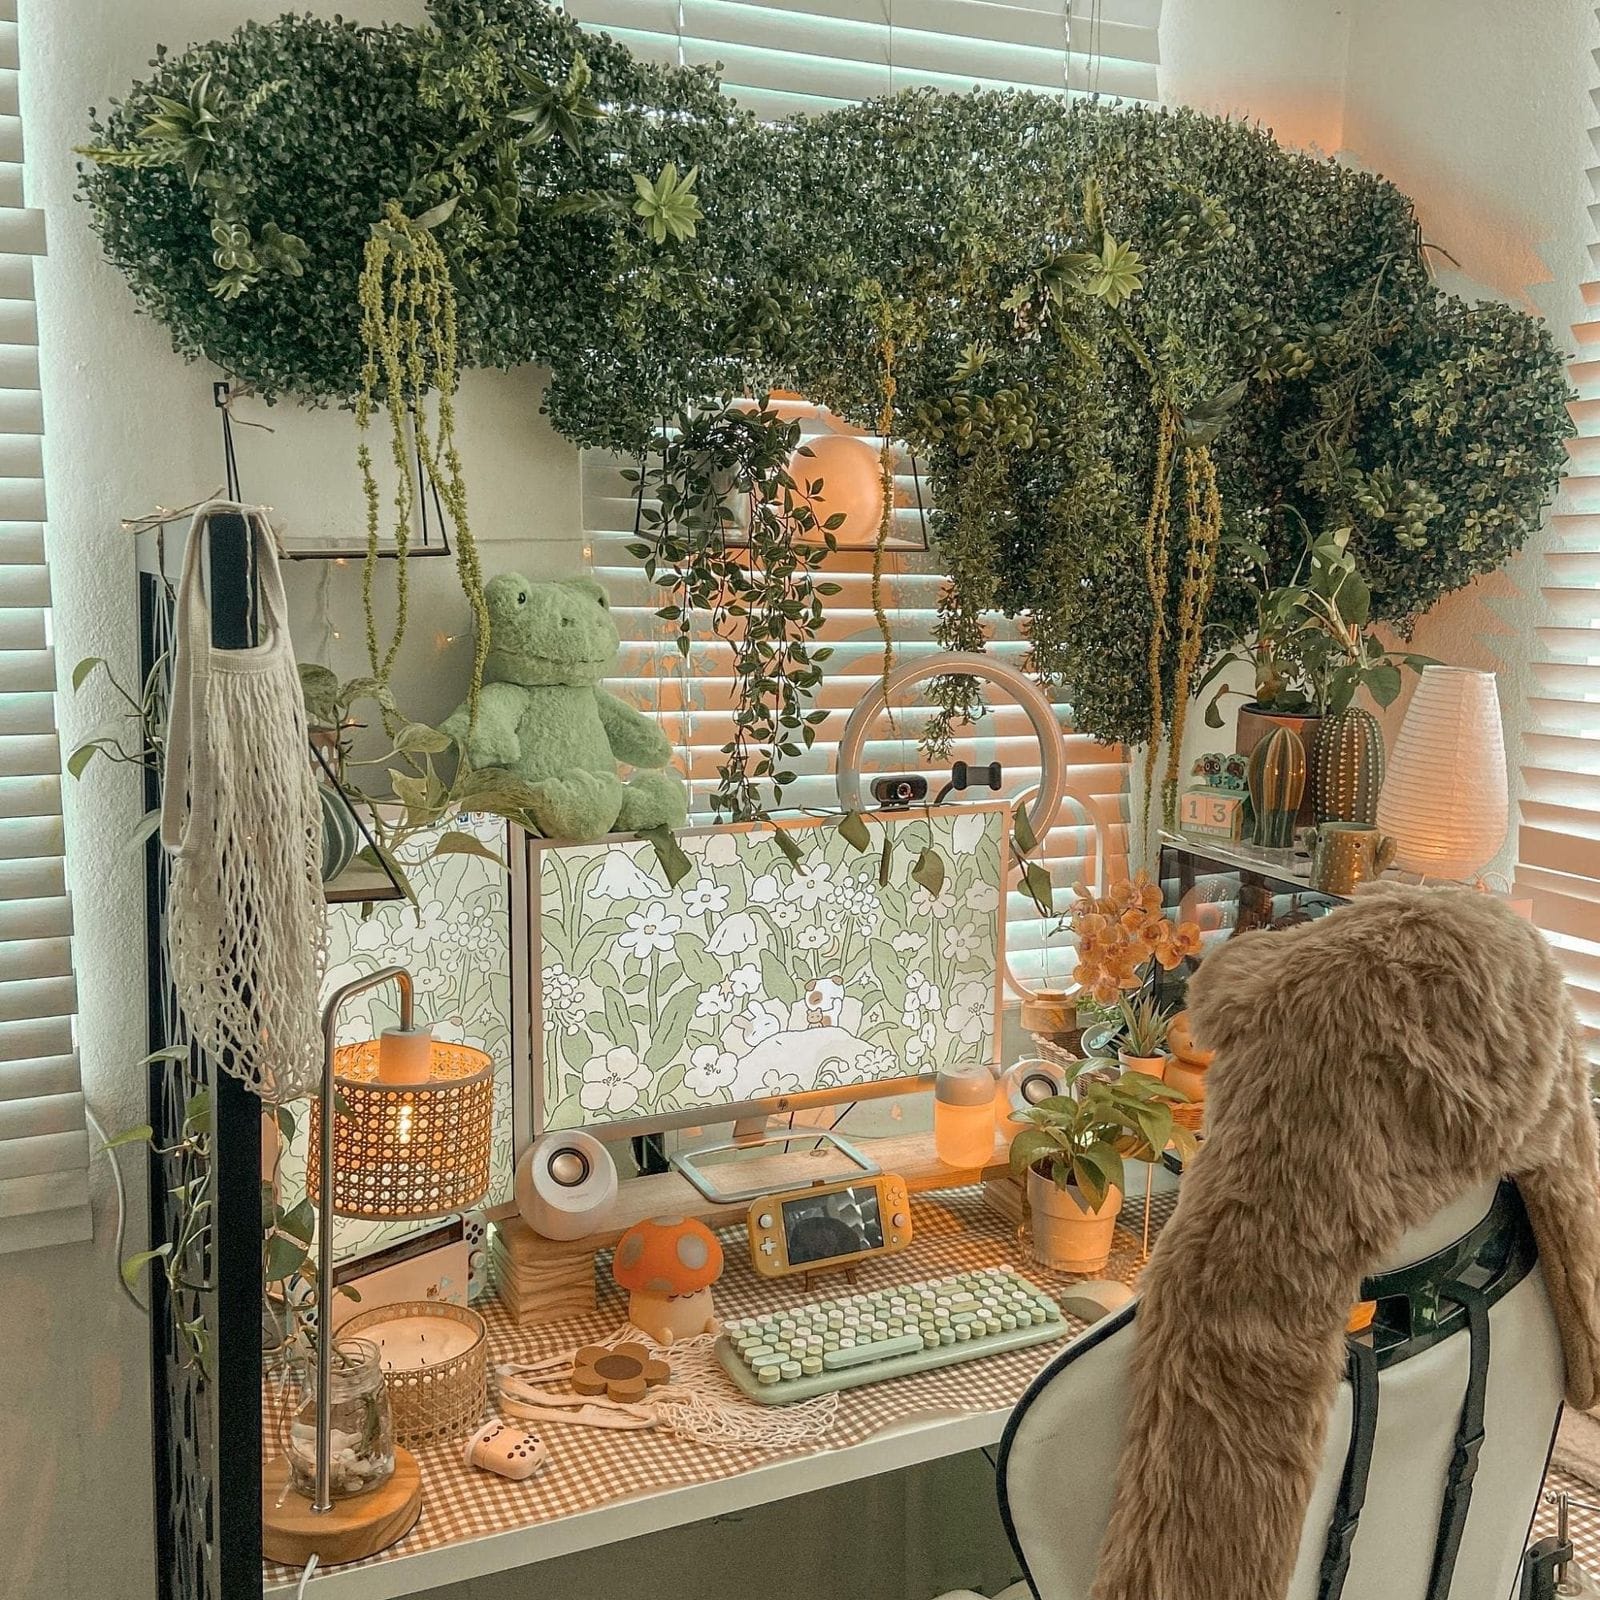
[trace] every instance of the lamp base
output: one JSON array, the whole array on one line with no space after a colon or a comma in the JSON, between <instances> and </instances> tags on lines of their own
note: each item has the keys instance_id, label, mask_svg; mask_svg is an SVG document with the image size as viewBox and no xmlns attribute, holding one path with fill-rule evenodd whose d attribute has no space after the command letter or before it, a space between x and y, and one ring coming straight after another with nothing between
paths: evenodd
<instances>
[{"instance_id":1,"label":"lamp base","mask_svg":"<svg viewBox=\"0 0 1600 1600\"><path fill-rule=\"evenodd\" d=\"M264 1558L287 1566L303 1567L314 1553L321 1568L360 1560L396 1543L410 1531L419 1518L421 1506L420 1472L413 1454L397 1446L394 1473L383 1485L362 1494L334 1500L330 1511L314 1513L309 1498L287 1487L291 1470L287 1456L276 1457L264 1464L262 1484L262 1545Z\"/></svg>"}]
</instances>

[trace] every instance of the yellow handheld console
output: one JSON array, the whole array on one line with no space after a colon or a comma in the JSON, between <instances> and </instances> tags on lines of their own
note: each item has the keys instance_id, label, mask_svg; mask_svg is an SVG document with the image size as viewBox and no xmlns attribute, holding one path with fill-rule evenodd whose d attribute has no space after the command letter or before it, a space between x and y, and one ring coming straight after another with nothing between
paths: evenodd
<instances>
[{"instance_id":1,"label":"yellow handheld console","mask_svg":"<svg viewBox=\"0 0 1600 1600\"><path fill-rule=\"evenodd\" d=\"M879 1174L763 1196L751 1204L746 1220L752 1262L758 1273L768 1277L853 1267L862 1260L904 1250L912 1238L911 1214L904 1179L894 1174Z\"/></svg>"}]
</instances>

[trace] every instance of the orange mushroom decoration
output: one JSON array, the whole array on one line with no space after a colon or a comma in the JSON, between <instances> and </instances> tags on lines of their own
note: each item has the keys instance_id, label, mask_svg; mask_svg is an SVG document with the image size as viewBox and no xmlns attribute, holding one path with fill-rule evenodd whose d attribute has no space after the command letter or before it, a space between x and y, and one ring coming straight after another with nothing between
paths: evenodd
<instances>
[{"instance_id":1,"label":"orange mushroom decoration","mask_svg":"<svg viewBox=\"0 0 1600 1600\"><path fill-rule=\"evenodd\" d=\"M616 1283L630 1294L629 1320L631 1324L665 1345L716 1329L711 1287L723 1273L723 1249L713 1232L695 1219L661 1218L637 1223L625 1233L614 1251L612 1270Z\"/></svg>"}]
</instances>

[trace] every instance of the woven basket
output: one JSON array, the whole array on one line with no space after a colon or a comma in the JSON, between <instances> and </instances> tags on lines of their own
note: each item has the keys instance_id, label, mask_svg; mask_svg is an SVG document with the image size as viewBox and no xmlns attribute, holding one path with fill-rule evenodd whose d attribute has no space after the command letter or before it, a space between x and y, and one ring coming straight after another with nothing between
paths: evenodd
<instances>
[{"instance_id":1,"label":"woven basket","mask_svg":"<svg viewBox=\"0 0 1600 1600\"><path fill-rule=\"evenodd\" d=\"M475 1336L466 1350L432 1365L395 1371L384 1363L384 1379L397 1441L410 1449L465 1437L477 1426L487 1406L487 1331L483 1318L471 1309L444 1302L420 1301L378 1306L354 1316L341 1327L339 1338L364 1337L378 1342L373 1331L401 1318L420 1317L460 1323Z\"/></svg>"},{"instance_id":2,"label":"woven basket","mask_svg":"<svg viewBox=\"0 0 1600 1600\"><path fill-rule=\"evenodd\" d=\"M489 1188L494 1084L492 1059L480 1050L436 1041L432 1047L431 1078L418 1083L387 1083L378 1081L378 1040L339 1047L334 1058L335 1083L349 1113L336 1116L333 1134L334 1210L337 1215L369 1219L422 1220L472 1208ZM313 1100L306 1186L314 1201L320 1193L320 1101Z\"/></svg>"}]
</instances>

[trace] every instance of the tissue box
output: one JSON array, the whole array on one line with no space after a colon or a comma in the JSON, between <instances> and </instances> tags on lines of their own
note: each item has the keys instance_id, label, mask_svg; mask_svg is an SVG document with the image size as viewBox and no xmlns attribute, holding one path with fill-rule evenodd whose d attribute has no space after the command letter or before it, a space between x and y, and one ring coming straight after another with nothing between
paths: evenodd
<instances>
[{"instance_id":1,"label":"tissue box","mask_svg":"<svg viewBox=\"0 0 1600 1600\"><path fill-rule=\"evenodd\" d=\"M1185 790L1180 798L1179 822L1182 832L1237 840L1242 838L1247 796L1209 786L1196 786Z\"/></svg>"}]
</instances>

